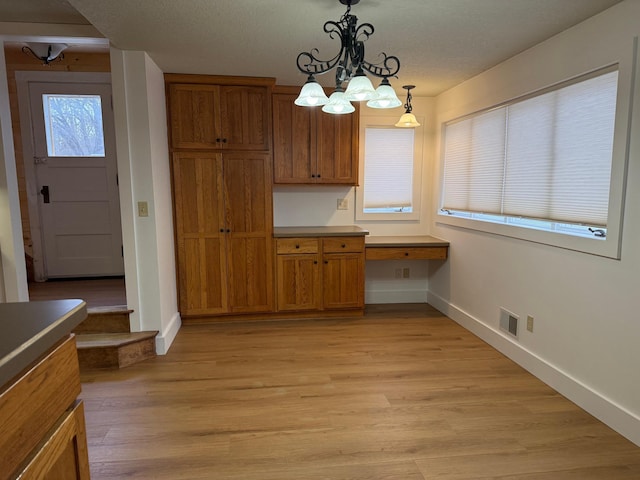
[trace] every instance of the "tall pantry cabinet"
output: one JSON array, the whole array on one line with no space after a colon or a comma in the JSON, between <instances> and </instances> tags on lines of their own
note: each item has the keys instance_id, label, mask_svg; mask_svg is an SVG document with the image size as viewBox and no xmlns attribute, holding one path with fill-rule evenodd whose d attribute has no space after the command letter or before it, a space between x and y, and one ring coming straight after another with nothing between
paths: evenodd
<instances>
[{"instance_id":1,"label":"tall pantry cabinet","mask_svg":"<svg viewBox=\"0 0 640 480\"><path fill-rule=\"evenodd\" d=\"M272 199L271 95L274 79L166 74L175 220L177 267L180 310L182 317L246 313L273 312Z\"/></svg>"}]
</instances>

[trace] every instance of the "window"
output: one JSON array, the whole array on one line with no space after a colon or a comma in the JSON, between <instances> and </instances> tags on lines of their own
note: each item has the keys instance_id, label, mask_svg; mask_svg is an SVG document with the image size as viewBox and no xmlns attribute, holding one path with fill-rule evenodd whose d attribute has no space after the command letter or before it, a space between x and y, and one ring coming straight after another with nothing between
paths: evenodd
<instances>
[{"instance_id":1,"label":"window","mask_svg":"<svg viewBox=\"0 0 640 480\"><path fill-rule=\"evenodd\" d=\"M413 220L419 218L420 191L420 166L422 153L421 130L399 128L392 126L389 118L364 117L361 128L361 136L364 140L363 159L361 171L360 186L357 191L358 206L357 220Z\"/></svg>"},{"instance_id":2,"label":"window","mask_svg":"<svg viewBox=\"0 0 640 480\"><path fill-rule=\"evenodd\" d=\"M575 236L580 236L603 242L606 238L608 224L618 77L618 70L609 68L513 102L445 124L443 148L444 168L441 215Z\"/></svg>"},{"instance_id":3,"label":"window","mask_svg":"<svg viewBox=\"0 0 640 480\"><path fill-rule=\"evenodd\" d=\"M101 102L100 95L63 95L43 94L43 101L48 156L53 157L105 157Z\"/></svg>"}]
</instances>

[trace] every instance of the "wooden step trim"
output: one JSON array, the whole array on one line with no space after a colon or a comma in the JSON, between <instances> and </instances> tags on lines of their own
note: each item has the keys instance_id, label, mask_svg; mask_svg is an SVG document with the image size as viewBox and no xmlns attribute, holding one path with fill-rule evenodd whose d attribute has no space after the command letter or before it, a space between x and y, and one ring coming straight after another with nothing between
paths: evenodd
<instances>
[{"instance_id":1,"label":"wooden step trim","mask_svg":"<svg viewBox=\"0 0 640 480\"><path fill-rule=\"evenodd\" d=\"M77 334L78 356L81 369L106 368L116 369L125 367L156 356L155 341L158 331L144 331L146 332L90 334Z\"/></svg>"},{"instance_id":2,"label":"wooden step trim","mask_svg":"<svg viewBox=\"0 0 640 480\"><path fill-rule=\"evenodd\" d=\"M88 314L86 319L74 329L74 333L79 334L119 333L130 333L130 321L129 316L133 311L126 306L113 306L89 308L87 311Z\"/></svg>"}]
</instances>

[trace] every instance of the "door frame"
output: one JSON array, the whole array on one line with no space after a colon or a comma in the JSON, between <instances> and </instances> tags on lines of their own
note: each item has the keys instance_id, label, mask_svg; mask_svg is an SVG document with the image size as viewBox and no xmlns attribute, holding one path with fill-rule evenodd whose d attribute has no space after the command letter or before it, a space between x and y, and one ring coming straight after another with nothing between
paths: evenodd
<instances>
[{"instance_id":1,"label":"door frame","mask_svg":"<svg viewBox=\"0 0 640 480\"><path fill-rule=\"evenodd\" d=\"M33 161L35 153L31 131L24 130L26 126L31 126L32 122L29 93L29 83L81 83L85 84L98 83L106 83L111 84L111 73L103 72L51 72L29 71L16 71L15 74L19 108L20 128L23 151L23 159L25 175L25 187L26 193L33 254L34 281L46 281L44 258L44 248L41 229L41 219L35 165Z\"/></svg>"}]
</instances>

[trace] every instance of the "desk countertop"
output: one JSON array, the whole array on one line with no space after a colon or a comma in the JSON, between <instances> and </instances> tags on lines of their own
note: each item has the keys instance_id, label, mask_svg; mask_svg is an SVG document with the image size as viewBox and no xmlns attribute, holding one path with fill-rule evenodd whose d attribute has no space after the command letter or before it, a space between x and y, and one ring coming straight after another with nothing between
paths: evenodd
<instances>
[{"instance_id":1,"label":"desk countertop","mask_svg":"<svg viewBox=\"0 0 640 480\"><path fill-rule=\"evenodd\" d=\"M365 239L365 246L368 247L443 247L449 247L449 242L430 236L370 236Z\"/></svg>"},{"instance_id":2,"label":"desk countertop","mask_svg":"<svg viewBox=\"0 0 640 480\"><path fill-rule=\"evenodd\" d=\"M58 300L34 302L0 303L0 389L9 381L69 333L86 318L87 313L85 301L75 299L73 300Z\"/></svg>"}]
</instances>

